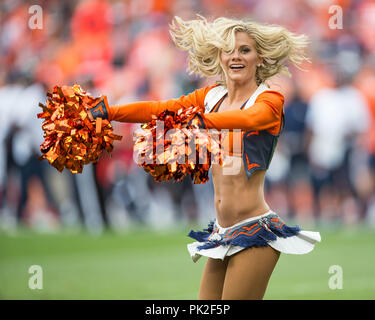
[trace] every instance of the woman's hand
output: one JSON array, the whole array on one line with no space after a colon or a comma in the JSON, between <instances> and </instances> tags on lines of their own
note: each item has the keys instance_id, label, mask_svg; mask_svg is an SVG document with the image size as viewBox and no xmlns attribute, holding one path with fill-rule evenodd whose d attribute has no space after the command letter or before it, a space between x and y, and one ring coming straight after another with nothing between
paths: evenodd
<instances>
[{"instance_id":1,"label":"woman's hand","mask_svg":"<svg viewBox=\"0 0 375 320\"><path fill-rule=\"evenodd\" d=\"M190 126L194 126L199 128L200 129L205 129L206 127L206 126L201 113L199 112L195 114L193 118L189 121L187 125Z\"/></svg>"},{"instance_id":2,"label":"woman's hand","mask_svg":"<svg viewBox=\"0 0 375 320\"><path fill-rule=\"evenodd\" d=\"M87 111L90 121L94 121L95 119L99 117L103 119L108 119L108 110L109 108L106 96L102 96L101 99L98 104L88 110Z\"/></svg>"}]
</instances>

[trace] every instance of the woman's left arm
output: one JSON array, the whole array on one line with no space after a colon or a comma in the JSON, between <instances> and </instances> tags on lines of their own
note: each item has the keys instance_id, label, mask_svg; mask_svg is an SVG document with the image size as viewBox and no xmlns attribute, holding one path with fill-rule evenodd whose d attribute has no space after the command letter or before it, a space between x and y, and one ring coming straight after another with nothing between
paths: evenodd
<instances>
[{"instance_id":1,"label":"woman's left arm","mask_svg":"<svg viewBox=\"0 0 375 320\"><path fill-rule=\"evenodd\" d=\"M281 126L281 119L283 111L284 97L282 94L276 91L266 91L258 96L258 97L253 105L245 110L234 110L205 114L199 114L204 124L200 126L209 129L214 128L219 130L222 129L242 129L247 131L260 130L267 130L273 134L278 134Z\"/></svg>"}]
</instances>

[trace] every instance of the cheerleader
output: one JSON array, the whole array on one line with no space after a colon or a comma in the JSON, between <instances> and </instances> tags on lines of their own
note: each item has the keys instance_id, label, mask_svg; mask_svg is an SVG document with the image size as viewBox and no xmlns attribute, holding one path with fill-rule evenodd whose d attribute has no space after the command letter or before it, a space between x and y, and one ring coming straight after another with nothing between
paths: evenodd
<instances>
[{"instance_id":1,"label":"cheerleader","mask_svg":"<svg viewBox=\"0 0 375 320\"><path fill-rule=\"evenodd\" d=\"M117 106L108 106L105 100L91 110L90 118L102 117L114 121L144 123L149 121L164 110L176 111L191 106L198 106L201 110L195 117L200 128L222 130L229 130L229 146L225 151L225 165L211 164L216 214L216 219L203 231L191 231L189 235L197 241L188 244L188 250L194 262L202 256L207 257L200 285L199 299L263 299L269 280L281 253L302 254L310 252L321 239L319 232L303 231L297 226L290 228L264 200L264 184L266 171L269 166L280 134L284 125L284 97L280 92L270 89L265 82L269 78L280 73L290 74L284 63L288 61L297 67L304 61L309 61L303 52L309 42L306 36L293 34L281 26L260 24L253 21L247 21L219 18L211 22L200 16L195 20L185 21L176 16L170 27L171 36L177 47L188 52L188 71L204 77L221 76L221 80L213 85L198 89L188 95L166 101L146 101ZM235 150L233 141L236 133L240 132L241 150ZM228 170L228 168L238 168L238 170Z\"/></svg>"}]
</instances>

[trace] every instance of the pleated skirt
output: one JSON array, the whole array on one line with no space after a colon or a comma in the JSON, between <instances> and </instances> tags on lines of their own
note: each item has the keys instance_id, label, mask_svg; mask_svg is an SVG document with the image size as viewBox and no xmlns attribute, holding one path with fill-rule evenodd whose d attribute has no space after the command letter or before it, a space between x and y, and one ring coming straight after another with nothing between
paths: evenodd
<instances>
[{"instance_id":1,"label":"pleated skirt","mask_svg":"<svg viewBox=\"0 0 375 320\"><path fill-rule=\"evenodd\" d=\"M188 250L194 263L202 256L223 260L226 256L230 256L246 248L270 246L275 249L283 253L292 254L306 254L313 250L315 243L321 241L321 237L319 232L301 230L299 226L289 226L274 212L272 210L262 215L250 218L242 221L232 226L224 228L219 225L216 220L210 222L207 228L202 231L190 231L189 236L196 240L196 241L187 245Z\"/></svg>"}]
</instances>

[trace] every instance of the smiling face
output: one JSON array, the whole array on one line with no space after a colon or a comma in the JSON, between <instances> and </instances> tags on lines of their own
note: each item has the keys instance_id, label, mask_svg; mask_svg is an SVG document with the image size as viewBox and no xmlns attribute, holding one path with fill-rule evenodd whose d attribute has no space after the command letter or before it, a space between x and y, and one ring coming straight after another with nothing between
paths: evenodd
<instances>
[{"instance_id":1,"label":"smiling face","mask_svg":"<svg viewBox=\"0 0 375 320\"><path fill-rule=\"evenodd\" d=\"M235 47L233 52L227 52L221 51L220 58L220 64L224 73L224 76L227 84L232 81L235 82L240 82L255 81L255 75L256 69L258 64L262 62L262 59L258 57L255 47L255 43L253 39L249 37L248 33L242 32L235 32Z\"/></svg>"}]
</instances>

